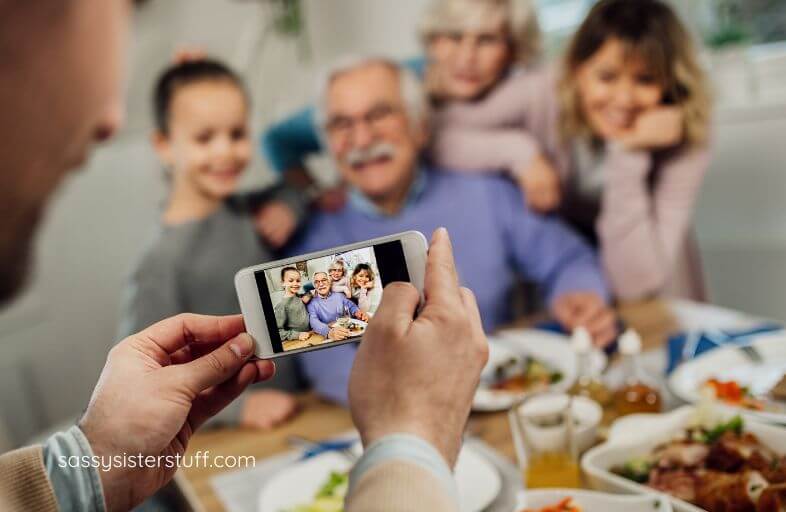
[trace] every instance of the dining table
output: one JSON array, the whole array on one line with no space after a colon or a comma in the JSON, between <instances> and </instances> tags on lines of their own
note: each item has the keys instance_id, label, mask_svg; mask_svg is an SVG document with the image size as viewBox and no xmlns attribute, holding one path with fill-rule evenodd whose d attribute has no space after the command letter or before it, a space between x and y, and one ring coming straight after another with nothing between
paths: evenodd
<instances>
[{"instance_id":1,"label":"dining table","mask_svg":"<svg viewBox=\"0 0 786 512\"><path fill-rule=\"evenodd\" d=\"M189 444L187 454L208 453L212 456L253 456L258 461L293 449L291 439L296 436L316 441L324 441L352 430L353 426L348 409L321 399L313 391L297 395L300 411L293 419L269 431L261 431L247 428L235 427L222 428L195 433ZM621 304L616 307L618 314L626 325L634 329L642 336L644 351L658 351L663 347L669 336L679 328L673 309L667 301L649 300L641 302ZM179 469L177 482L194 511L225 512L224 507L211 483L211 479L227 470L213 467L193 467ZM481 440L503 457L515 465L516 456L506 411L492 412L472 412L467 425L468 434ZM532 319L522 319L507 328L520 328L532 324Z\"/></svg>"}]
</instances>

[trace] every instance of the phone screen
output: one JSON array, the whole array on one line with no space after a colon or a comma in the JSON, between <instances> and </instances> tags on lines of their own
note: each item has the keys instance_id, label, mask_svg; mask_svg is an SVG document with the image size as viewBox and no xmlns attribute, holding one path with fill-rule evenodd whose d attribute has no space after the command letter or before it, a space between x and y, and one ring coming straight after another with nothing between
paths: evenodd
<instances>
[{"instance_id":1,"label":"phone screen","mask_svg":"<svg viewBox=\"0 0 786 512\"><path fill-rule=\"evenodd\" d=\"M410 281L401 241L397 240L328 255L255 272L255 278L273 349L275 353L325 345L362 336L366 329L368 322L375 314L380 302L384 286L393 281Z\"/></svg>"}]
</instances>

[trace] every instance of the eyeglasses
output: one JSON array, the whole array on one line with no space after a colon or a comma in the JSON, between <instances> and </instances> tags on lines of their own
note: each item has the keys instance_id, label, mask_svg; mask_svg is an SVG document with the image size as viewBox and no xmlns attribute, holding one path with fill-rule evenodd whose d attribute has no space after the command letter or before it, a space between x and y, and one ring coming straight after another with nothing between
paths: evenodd
<instances>
[{"instance_id":1,"label":"eyeglasses","mask_svg":"<svg viewBox=\"0 0 786 512\"><path fill-rule=\"evenodd\" d=\"M358 123L364 123L373 130L378 130L385 127L386 124L402 113L401 109L389 104L379 104L360 116L355 117L340 115L334 116L327 121L325 128L328 134L333 137L337 137L346 138L353 132Z\"/></svg>"}]
</instances>

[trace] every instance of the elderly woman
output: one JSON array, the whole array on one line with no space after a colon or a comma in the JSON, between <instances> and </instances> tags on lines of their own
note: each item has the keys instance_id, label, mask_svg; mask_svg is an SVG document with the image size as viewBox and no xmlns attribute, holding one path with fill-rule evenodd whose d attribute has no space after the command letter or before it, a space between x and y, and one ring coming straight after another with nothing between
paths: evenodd
<instances>
[{"instance_id":1,"label":"elderly woman","mask_svg":"<svg viewBox=\"0 0 786 512\"><path fill-rule=\"evenodd\" d=\"M541 142L528 131L529 125L550 114L537 105L520 99L548 82L542 72L533 67L540 52L540 33L531 0L434 0L421 22L420 33L427 57L409 60L405 64L424 81L433 106L431 158L437 165L463 171L487 170L508 172L526 192L531 207L544 210L553 208L558 198L558 182L541 149ZM296 181L305 179L304 160L308 155L322 150L312 107L308 107L269 127L262 137L262 148L272 168ZM495 128L493 133L483 131L491 125Z\"/></svg>"}]
</instances>

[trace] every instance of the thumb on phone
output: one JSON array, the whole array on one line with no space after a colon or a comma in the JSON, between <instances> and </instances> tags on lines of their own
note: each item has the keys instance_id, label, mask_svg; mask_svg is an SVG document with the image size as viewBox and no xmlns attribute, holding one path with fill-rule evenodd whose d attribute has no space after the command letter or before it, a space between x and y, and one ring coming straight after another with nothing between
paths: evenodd
<instances>
[{"instance_id":1,"label":"thumb on phone","mask_svg":"<svg viewBox=\"0 0 786 512\"><path fill-rule=\"evenodd\" d=\"M198 393L213 386L223 383L235 375L248 360L253 353L253 340L248 334L242 333L228 341L213 351L188 363L178 366L181 379L194 393Z\"/></svg>"}]
</instances>

